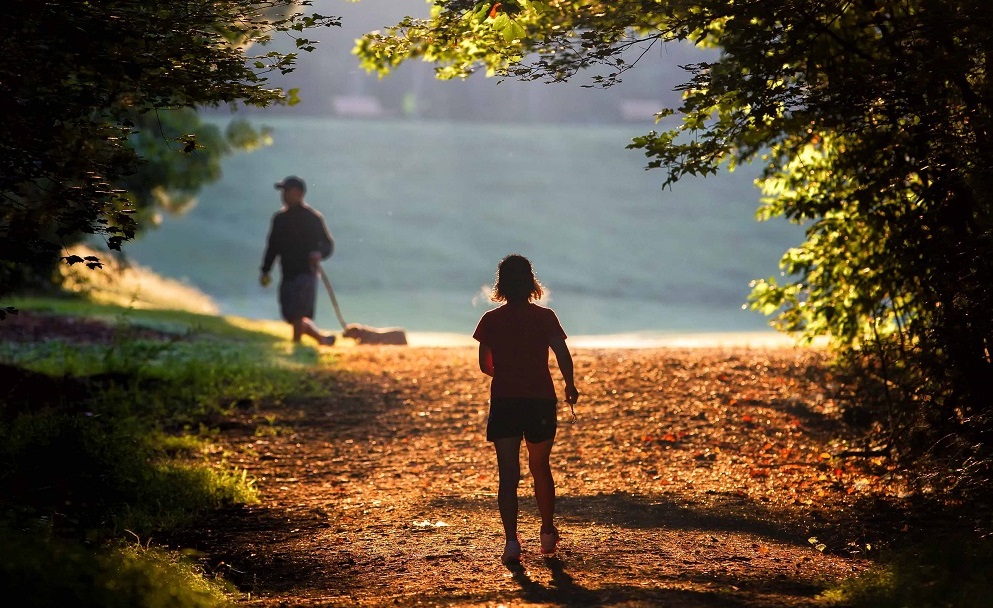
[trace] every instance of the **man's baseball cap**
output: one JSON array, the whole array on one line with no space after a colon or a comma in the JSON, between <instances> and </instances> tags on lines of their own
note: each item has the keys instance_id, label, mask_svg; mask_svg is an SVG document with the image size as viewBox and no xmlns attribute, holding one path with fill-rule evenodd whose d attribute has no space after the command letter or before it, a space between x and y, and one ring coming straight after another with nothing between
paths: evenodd
<instances>
[{"instance_id":1,"label":"man's baseball cap","mask_svg":"<svg viewBox=\"0 0 993 608\"><path fill-rule=\"evenodd\" d=\"M303 192L306 192L306 184L302 178L295 176L288 176L281 181L274 184L275 189L298 188Z\"/></svg>"}]
</instances>

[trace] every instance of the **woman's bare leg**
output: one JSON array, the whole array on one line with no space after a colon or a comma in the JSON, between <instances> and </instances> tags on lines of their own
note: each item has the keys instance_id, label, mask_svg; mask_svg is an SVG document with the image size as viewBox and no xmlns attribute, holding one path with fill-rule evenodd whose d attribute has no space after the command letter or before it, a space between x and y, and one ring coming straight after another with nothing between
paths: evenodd
<instances>
[{"instance_id":1,"label":"woman's bare leg","mask_svg":"<svg viewBox=\"0 0 993 608\"><path fill-rule=\"evenodd\" d=\"M504 438L493 441L497 456L499 480L498 495L498 505L507 541L517 541L518 496L517 492L520 479L520 438Z\"/></svg>"},{"instance_id":2,"label":"woman's bare leg","mask_svg":"<svg viewBox=\"0 0 993 608\"><path fill-rule=\"evenodd\" d=\"M547 534L554 531L555 494L554 481L551 471L549 459L554 440L553 439L538 443L527 442L530 472L533 478L535 497L542 522L541 531Z\"/></svg>"}]
</instances>

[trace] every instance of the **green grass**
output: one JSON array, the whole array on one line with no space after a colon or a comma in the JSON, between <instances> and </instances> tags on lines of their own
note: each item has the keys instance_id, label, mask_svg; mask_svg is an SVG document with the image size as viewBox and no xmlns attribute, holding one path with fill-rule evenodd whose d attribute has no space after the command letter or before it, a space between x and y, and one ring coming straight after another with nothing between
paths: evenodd
<instances>
[{"instance_id":1,"label":"green grass","mask_svg":"<svg viewBox=\"0 0 993 608\"><path fill-rule=\"evenodd\" d=\"M40 385L60 386L61 396L44 401L34 393L0 407L0 536L25 559L0 558L0 579L39 599L33 605L64 605L67 597L84 597L80 605L212 606L225 603L225 591L171 555L126 544L129 538L154 536L155 532L193 521L201 513L229 505L258 502L257 490L248 474L208 455L218 452L210 443L211 426L233 412L251 408L262 401L279 403L291 396L314 394L320 388L311 370L325 362L316 348L289 344L285 326L178 311L143 310L93 303L80 298L21 299L13 303L20 309L107 320L116 327L110 344L80 344L51 340L32 344L0 343L0 362L43 374ZM171 334L171 339L146 339L135 332L142 326Z\"/></svg>"},{"instance_id":2,"label":"green grass","mask_svg":"<svg viewBox=\"0 0 993 608\"><path fill-rule=\"evenodd\" d=\"M0 363L14 364L55 376L83 376L95 374L127 374L137 381L168 383L174 389L185 387L184 400L194 396L199 400L250 399L258 395L274 396L309 389L305 373L316 365L330 363L330 358L315 347L290 343L287 325L280 323L207 315L175 310L144 310L94 303L78 297L23 299L12 300L13 305L23 310L101 320L114 325L115 337L111 345L69 344L56 340L32 344L0 343ZM135 331L141 328L153 329L174 335L173 341L140 339Z\"/></svg>"},{"instance_id":3,"label":"green grass","mask_svg":"<svg viewBox=\"0 0 993 608\"><path fill-rule=\"evenodd\" d=\"M133 544L94 549L78 544L52 539L39 539L37 535L17 534L0 532L0 545L5 549L0 554L0 585L13 597L18 597L17 606L59 606L119 608L143 607L152 608L212 608L229 605L233 589L219 580L207 578L194 564L175 555Z\"/></svg>"},{"instance_id":4,"label":"green grass","mask_svg":"<svg viewBox=\"0 0 993 608\"><path fill-rule=\"evenodd\" d=\"M285 349L285 344L266 332L238 326L220 318L173 311L136 311L69 298L30 303L35 311L48 301L51 313L117 318L118 330L111 345L85 345L51 341L34 344L0 344L0 361L51 376L53 382L72 377L84 393L72 403L40 409L28 402L17 416L0 420L0 500L14 505L25 496L35 511L67 511L71 514L57 523L73 530L101 530L103 534L119 534L124 528L144 533L158 526L174 525L205 509L256 499L250 480L230 468L207 466L193 446L200 429L238 409L250 408L262 400L278 403L291 395L307 395L319 389L310 371L318 358L316 349ZM139 323L149 326L162 319L184 327L175 340L135 339L133 329Z\"/></svg>"},{"instance_id":5,"label":"green grass","mask_svg":"<svg viewBox=\"0 0 993 608\"><path fill-rule=\"evenodd\" d=\"M881 565L860 576L844 581L823 594L822 598L830 603L856 608L985 608L993 603L993 580L989 577L993 569L993 538L981 538L956 532L927 540L885 556Z\"/></svg>"},{"instance_id":6,"label":"green grass","mask_svg":"<svg viewBox=\"0 0 993 608\"><path fill-rule=\"evenodd\" d=\"M21 310L99 319L111 323L125 321L129 324L181 335L187 333L201 333L221 338L228 338L270 345L285 341L288 335L287 325L278 322L254 321L238 318L196 313L178 309L144 309L96 302L81 296L68 294L60 297L14 297L4 303Z\"/></svg>"}]
</instances>

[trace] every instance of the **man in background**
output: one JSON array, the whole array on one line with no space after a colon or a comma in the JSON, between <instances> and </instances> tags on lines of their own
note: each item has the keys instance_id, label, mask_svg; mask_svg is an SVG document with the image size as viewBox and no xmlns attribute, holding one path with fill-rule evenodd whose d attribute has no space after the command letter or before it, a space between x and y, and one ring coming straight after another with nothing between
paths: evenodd
<instances>
[{"instance_id":1,"label":"man in background","mask_svg":"<svg viewBox=\"0 0 993 608\"><path fill-rule=\"evenodd\" d=\"M334 242L321 214L303 202L307 184L298 176L290 176L275 184L275 188L281 191L281 198L284 208L273 216L260 276L260 284L265 288L271 281L269 274L275 260L279 258L281 269L281 279L279 287L279 303L283 318L293 326L293 342L300 342L303 335L310 336L322 345L332 345L335 341L335 335L322 333L313 320L315 307L318 267L319 263L333 254Z\"/></svg>"}]
</instances>

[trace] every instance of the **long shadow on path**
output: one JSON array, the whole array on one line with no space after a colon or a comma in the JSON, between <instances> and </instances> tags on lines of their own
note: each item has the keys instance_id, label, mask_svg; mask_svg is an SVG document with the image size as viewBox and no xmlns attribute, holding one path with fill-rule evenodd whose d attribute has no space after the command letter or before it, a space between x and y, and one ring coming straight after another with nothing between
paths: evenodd
<instances>
[{"instance_id":1,"label":"long shadow on path","mask_svg":"<svg viewBox=\"0 0 993 608\"><path fill-rule=\"evenodd\" d=\"M669 586L655 585L607 584L595 589L586 587L576 582L567 562L557 556L543 558L540 564L529 568L520 564L507 565L513 579L521 589L520 599L525 602L546 605L577 607L590 607L615 605L650 606L670 606L684 608L714 608L721 607L734 608L747 605L728 594L717 591L707 591L673 588ZM547 570L550 578L546 583L538 582L535 572ZM478 601L488 599L483 595L463 598Z\"/></svg>"},{"instance_id":2,"label":"long shadow on path","mask_svg":"<svg viewBox=\"0 0 993 608\"><path fill-rule=\"evenodd\" d=\"M693 531L702 531L710 533L743 533L777 542L807 546L802 526L759 504L734 495L716 497L713 503L695 505L687 501L677 501L668 496L638 495L620 491L614 493L589 496L557 496L558 515L573 526L606 526L633 529L657 529ZM462 509L473 512L482 512L494 507L494 500L490 498L443 496L431 501L433 507Z\"/></svg>"}]
</instances>

